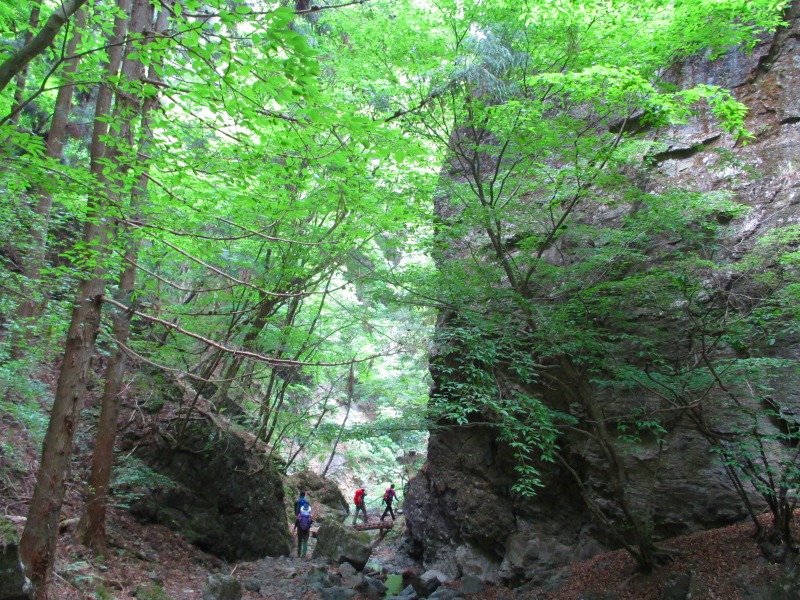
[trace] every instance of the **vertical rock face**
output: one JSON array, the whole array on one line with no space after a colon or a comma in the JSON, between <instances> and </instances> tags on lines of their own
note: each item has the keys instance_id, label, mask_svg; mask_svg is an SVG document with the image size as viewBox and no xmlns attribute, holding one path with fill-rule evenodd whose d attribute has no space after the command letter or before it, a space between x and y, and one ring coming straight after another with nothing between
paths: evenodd
<instances>
[{"instance_id":1,"label":"vertical rock face","mask_svg":"<svg viewBox=\"0 0 800 600\"><path fill-rule=\"evenodd\" d=\"M467 575L486 576L501 575L512 580L525 570L527 579L533 578L537 572L555 563L564 563L577 554L591 555L597 544L585 536L583 530L591 527L573 480L554 471L546 477L547 485L535 500L523 499L511 492L515 479L513 456L508 447L497 441L495 432L484 426L445 431L431 436L427 464L411 482L404 504L404 509L412 541L418 554L428 567L437 569L452 577Z\"/></svg>"},{"instance_id":2,"label":"vertical rock face","mask_svg":"<svg viewBox=\"0 0 800 600\"><path fill-rule=\"evenodd\" d=\"M701 118L671 133L674 141L668 149L657 156L663 183L683 184L700 191L724 189L734 192L737 200L749 205L753 209L741 226L739 245L734 251L747 249L747 243L757 232L774 227L777 223L800 222L800 175L797 170L798 146L800 139L800 96L795 92L800 76L800 43L798 39L797 6L796 2L788 12L789 26L759 45L749 54L734 52L712 61L698 59L683 65L675 74L677 81L686 87L702 83L717 85L731 89L737 98L749 107L747 126L755 138L744 145L721 137L722 132Z\"/></svg>"},{"instance_id":3,"label":"vertical rock face","mask_svg":"<svg viewBox=\"0 0 800 600\"><path fill-rule=\"evenodd\" d=\"M599 449L581 437L565 434L559 443L564 453L569 455L577 473L571 473L557 464L541 465L544 487L537 497L523 499L511 490L515 480L513 453L491 429L477 425L431 433L427 464L412 481L404 504L412 546L425 565L455 576L470 574L509 581L542 580L550 576L554 567L587 557L614 545L583 500L578 480L602 501L609 495L608 461ZM765 40L751 53L732 52L711 62L700 58L684 64L673 74L678 85L713 84L731 89L750 109L747 127L756 137L746 145L735 143L703 118L668 133L672 143L655 156L657 168L646 185L652 191L677 185L699 191L730 190L738 201L751 207L751 212L736 224L736 236L727 247L732 261L746 255L759 235L777 225L800 224L800 99L800 35L797 2L788 13L789 26ZM657 538L728 524L747 515L718 458L710 452L707 442L692 428L677 422L660 441L642 439L624 458L632 498L652 497L651 515ZM787 381L785 387L773 392L774 401L789 412L800 408L796 382ZM545 389L539 391L551 406L585 419L565 394ZM797 341L790 333L773 355L798 359ZM594 391L608 405L626 400ZM650 488L655 468L660 472L654 488Z\"/></svg>"}]
</instances>

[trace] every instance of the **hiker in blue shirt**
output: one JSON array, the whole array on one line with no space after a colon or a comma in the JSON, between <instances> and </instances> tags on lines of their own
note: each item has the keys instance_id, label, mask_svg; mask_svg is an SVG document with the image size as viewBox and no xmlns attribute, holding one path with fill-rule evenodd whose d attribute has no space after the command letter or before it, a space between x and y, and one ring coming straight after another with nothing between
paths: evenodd
<instances>
[{"instance_id":1,"label":"hiker in blue shirt","mask_svg":"<svg viewBox=\"0 0 800 600\"><path fill-rule=\"evenodd\" d=\"M300 491L299 498L295 501L294 508L294 512L296 517L300 515L301 510L304 506L309 508L311 508L310 503L306 497L306 491Z\"/></svg>"}]
</instances>

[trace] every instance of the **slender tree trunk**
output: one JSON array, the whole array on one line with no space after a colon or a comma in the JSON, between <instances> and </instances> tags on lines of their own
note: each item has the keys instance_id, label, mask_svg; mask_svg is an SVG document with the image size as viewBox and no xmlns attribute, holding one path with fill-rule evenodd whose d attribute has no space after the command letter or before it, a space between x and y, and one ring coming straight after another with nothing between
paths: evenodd
<instances>
[{"instance_id":1,"label":"slender tree trunk","mask_svg":"<svg viewBox=\"0 0 800 600\"><path fill-rule=\"evenodd\" d=\"M103 217L110 201L119 196L118 186L102 175L108 163L117 165L116 176L123 177L125 170L124 157L117 147L107 153L99 132L104 130L103 118L107 113L112 99L100 89L92 148L92 170L99 183L100 192L89 199L88 216L84 227L83 240L87 248L94 248L89 272L79 284L49 424L43 445L42 455L25 529L20 540L19 555L25 574L30 582L34 600L48 600L52 598L49 581L53 569L59 517L65 491L65 485L82 403L85 396L91 361L99 328L103 295L105 291L105 260L108 244L108 233ZM132 97L120 94L113 118L119 125L119 135L125 148L131 148ZM131 31L143 32L149 4L148 0L135 0L132 10L128 0L119 0L123 13L132 15ZM128 80L134 79L140 67L139 61L127 60L123 72ZM124 39L125 23L121 18L114 27L117 39ZM115 73L115 58L110 58L109 73Z\"/></svg>"},{"instance_id":2,"label":"slender tree trunk","mask_svg":"<svg viewBox=\"0 0 800 600\"><path fill-rule=\"evenodd\" d=\"M288 388L296 374L292 374L283 379L279 389L275 395L275 401L274 405L270 405L270 398L266 397L266 405L270 406L270 410L267 414L267 419L270 419L269 428L263 438L264 443L271 445L274 447L278 444L273 438L277 427L279 423L279 418L285 399L285 395Z\"/></svg>"},{"instance_id":3,"label":"slender tree trunk","mask_svg":"<svg viewBox=\"0 0 800 600\"><path fill-rule=\"evenodd\" d=\"M24 100L25 90L27 83L27 64L19 73L16 78L16 87L14 99L14 107L11 112L10 123L16 125L19 119L20 109ZM41 4L35 3L32 8L29 20L29 31L26 35L24 45L29 45L33 37L34 30L38 28L41 11Z\"/></svg>"},{"instance_id":4,"label":"slender tree trunk","mask_svg":"<svg viewBox=\"0 0 800 600\"><path fill-rule=\"evenodd\" d=\"M81 542L98 555L107 555L105 524L107 508L107 495L110 483L113 460L113 452L117 431L117 419L119 411L119 396L124 382L125 354L120 344L127 345L131 315L116 311L112 318L112 333L117 344L110 354L105 371L105 382L95 443L85 512L79 527ZM119 301L127 304L132 294L135 283L135 268L127 264L120 277L118 290L115 295ZM135 251L132 247L125 255Z\"/></svg>"},{"instance_id":5,"label":"slender tree trunk","mask_svg":"<svg viewBox=\"0 0 800 600\"><path fill-rule=\"evenodd\" d=\"M240 356L234 356L222 376L222 382L214 394L212 401L219 411L223 409L230 414L241 414L241 409L237 403L231 400L228 396L231 384L238 374L244 359ZM269 297L264 296L262 299L255 319L248 329L242 342L242 347L249 350L278 307L280 300L277 296Z\"/></svg>"},{"instance_id":6,"label":"slender tree trunk","mask_svg":"<svg viewBox=\"0 0 800 600\"><path fill-rule=\"evenodd\" d=\"M37 199L35 208L36 222L32 228L33 250L25 259L23 270L28 282L22 292L26 298L17 309L18 322L25 324L33 317L41 314L45 303L36 295L41 272L46 258L47 240L53 195L50 191L40 187L36 193ZM63 146L66 135L66 130L71 111L74 86L71 79L77 70L79 59L73 58L68 61L64 69L65 84L59 90L49 132L46 141L46 155L55 160L60 160L63 154ZM86 16L85 10L79 10L76 15L74 33L67 46L67 54L71 56L75 54L85 26ZM30 336L25 332L14 345L13 355L18 358L24 353Z\"/></svg>"},{"instance_id":7,"label":"slender tree trunk","mask_svg":"<svg viewBox=\"0 0 800 600\"><path fill-rule=\"evenodd\" d=\"M326 396L321 410L309 434L298 445L295 451L293 442L291 446L288 457L283 468L283 472L286 473L293 463L296 458L313 439L328 411L328 405L334 388L331 388ZM288 423L280 433L276 442L272 447L269 455L270 459L273 455L278 443L285 438L286 429L287 430L294 425ZM253 445L255 447L255 440Z\"/></svg>"},{"instance_id":8,"label":"slender tree trunk","mask_svg":"<svg viewBox=\"0 0 800 600\"><path fill-rule=\"evenodd\" d=\"M127 344L130 331L130 314L117 310L112 317L112 331L116 344L109 357L105 375L105 383L89 481L89 490L85 511L78 529L83 544L90 548L97 555L107 555L106 533L105 529L109 490L113 464L113 453L117 432L117 422L120 404L120 395L123 388L126 356L124 348ZM149 125L149 112L155 108L158 99L151 96L145 102L142 109L142 129L139 163L146 166L137 186L132 193L131 211L135 216L146 195L148 180L146 172L150 161L149 152L153 135ZM128 245L115 299L129 306L135 287L137 269L136 264L139 245L136 238L128 234ZM156 36L166 29L167 11L161 9L155 27ZM148 77L154 80L158 77L152 66Z\"/></svg>"},{"instance_id":9,"label":"slender tree trunk","mask_svg":"<svg viewBox=\"0 0 800 600\"><path fill-rule=\"evenodd\" d=\"M562 356L559 361L560 369L565 378L565 390L578 400L586 411L593 430L593 438L605 458L608 477L608 485L613 494L613 499L621 514L621 523L613 524L613 532L635 559L643 572L650 572L656 565L656 547L652 537L652 515L635 510L628 489L628 475L622 460L614 444L615 438L606 425L608 421L602 407L587 383L586 377L576 369L567 357ZM587 505L593 503L583 482L578 482L586 492ZM606 523L613 523L613 519L607 518ZM595 509L602 510L595 502Z\"/></svg>"},{"instance_id":10,"label":"slender tree trunk","mask_svg":"<svg viewBox=\"0 0 800 600\"><path fill-rule=\"evenodd\" d=\"M53 12L39 33L32 39L0 65L0 92L4 89L12 79L21 73L29 62L48 48L62 27L73 14L85 4L88 0L66 0L60 7Z\"/></svg>"},{"instance_id":11,"label":"slender tree trunk","mask_svg":"<svg viewBox=\"0 0 800 600\"><path fill-rule=\"evenodd\" d=\"M42 451L42 457L24 531L20 541L19 556L33 589L33 599L49 600L48 581L53 567L59 517L65 489L65 484L73 443L90 368L90 363L99 326L103 289L102 278L96 277L81 281L67 337L63 363ZM97 226L90 224L85 229L84 240L91 241L99 239L102 235Z\"/></svg>"},{"instance_id":12,"label":"slender tree trunk","mask_svg":"<svg viewBox=\"0 0 800 600\"><path fill-rule=\"evenodd\" d=\"M321 474L323 478L326 476L329 469L335 456L336 451L348 419L354 393L354 385L355 381L353 365L351 363L348 381L348 392L346 412L345 416L337 434L337 437L333 444L329 458Z\"/></svg>"}]
</instances>

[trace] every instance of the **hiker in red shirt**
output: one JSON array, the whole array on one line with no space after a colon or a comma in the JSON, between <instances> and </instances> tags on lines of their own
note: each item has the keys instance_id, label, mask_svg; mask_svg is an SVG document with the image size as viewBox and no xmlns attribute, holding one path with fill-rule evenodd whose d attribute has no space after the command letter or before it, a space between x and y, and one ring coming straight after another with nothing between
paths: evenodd
<instances>
[{"instance_id":1,"label":"hiker in red shirt","mask_svg":"<svg viewBox=\"0 0 800 600\"><path fill-rule=\"evenodd\" d=\"M364 523L367 523L368 521L365 504L365 500L366 492L364 487L357 490L354 497L355 511L353 521L353 525L357 524L356 523L359 511L362 511Z\"/></svg>"}]
</instances>

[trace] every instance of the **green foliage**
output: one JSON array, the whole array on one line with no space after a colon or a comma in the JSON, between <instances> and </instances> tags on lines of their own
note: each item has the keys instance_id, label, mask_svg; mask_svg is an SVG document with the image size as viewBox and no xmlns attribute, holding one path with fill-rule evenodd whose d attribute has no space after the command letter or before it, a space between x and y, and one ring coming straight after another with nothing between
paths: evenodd
<instances>
[{"instance_id":1,"label":"green foliage","mask_svg":"<svg viewBox=\"0 0 800 600\"><path fill-rule=\"evenodd\" d=\"M61 573L64 578L80 589L82 587L98 590L102 590L102 592L96 591L96 598L102 598L109 597L107 592L103 587L99 577L94 573L91 563L84 560L73 560L64 566Z\"/></svg>"},{"instance_id":2,"label":"green foliage","mask_svg":"<svg viewBox=\"0 0 800 600\"><path fill-rule=\"evenodd\" d=\"M95 589L95 600L114 600L114 596L112 592L105 588L103 584L99 584Z\"/></svg>"},{"instance_id":3,"label":"green foliage","mask_svg":"<svg viewBox=\"0 0 800 600\"><path fill-rule=\"evenodd\" d=\"M9 521L3 517L0 517L0 550L5 551L6 546L11 543L18 544L18 537L15 526Z\"/></svg>"},{"instance_id":4,"label":"green foliage","mask_svg":"<svg viewBox=\"0 0 800 600\"><path fill-rule=\"evenodd\" d=\"M28 66L24 109L15 124L13 85L0 94L0 232L15 252L3 253L0 311L8 334L0 347L5 396L0 408L41 436L44 426L31 366L49 360L63 339L76 281L101 268L111 299L126 251L136 243L137 290L125 303L133 309L131 352L181 374L188 392L254 433L287 466L327 455L339 441L374 480L408 476L395 457L424 446L427 426L491 426L515 453L522 495L536 492L541 461L557 460L560 432L578 425L569 403L595 410L595 429L582 431L588 439L602 438L610 454L664 434L661 406L723 398L728 385L769 383L744 367L798 327L797 230L785 227L762 239L752 257L732 266L723 259L725 226L746 211L725 194L673 190L644 194L636 177L665 146L658 129L702 116L734 137L745 137L745 107L726 90L708 84L678 90L663 78L675 61L755 45L761 32L778 27L785 2L728 0L617 2L443 0L435 3L379 0L297 16L289 7L213 0L176 3L165 34L134 42L132 58L151 70L141 81L105 73L107 37L118 15L104 3L88 3L88 26L78 49L74 123L91 122L93 90L99 81L118 91L117 111L100 117L111 133L102 137L111 152L90 170L87 138L68 141L64 158L47 157L42 138L65 77L62 55L69 29ZM123 504L166 481L129 456L115 470L114 491ZM23 40L30 3L0 6L4 49ZM25 323L14 317L29 295L45 304L42 317ZM625 414L604 414L603 399L617 393L635 397ZM20 337L38 341L26 364L9 360ZM433 338L435 392L426 406L429 378L425 357ZM344 413L353 406L376 418L369 424L346 423ZM156 98L159 106L142 120L128 106ZM80 241L82 226L109 226L98 241ZM109 348L110 322L103 322L99 342ZM40 215L38 202L50 196L54 209ZM148 396L146 408L160 409L161 394ZM40 257L35 269L16 255ZM589 381L592 393L576 389L576 382ZM440 219L431 224L434 195ZM568 401L553 407L556 391ZM444 317L434 334L433 314Z\"/></svg>"},{"instance_id":5,"label":"green foliage","mask_svg":"<svg viewBox=\"0 0 800 600\"><path fill-rule=\"evenodd\" d=\"M42 406L42 398L45 394L44 386L36 382L31 376L27 368L16 369L20 364L10 361L0 366L0 380L4 381L2 397L0 397L0 412L21 423L34 440L41 441L47 428L49 418L47 409ZM9 446L9 452L13 454L13 446ZM8 399L14 397L14 402Z\"/></svg>"},{"instance_id":6,"label":"green foliage","mask_svg":"<svg viewBox=\"0 0 800 600\"><path fill-rule=\"evenodd\" d=\"M134 594L137 600L171 600L171 595L170 597L158 583L147 583L138 586Z\"/></svg>"},{"instance_id":7,"label":"green foliage","mask_svg":"<svg viewBox=\"0 0 800 600\"><path fill-rule=\"evenodd\" d=\"M118 506L127 508L130 504L156 489L169 489L178 485L167 477L154 471L138 459L130 455L120 455L115 462L111 482L111 496Z\"/></svg>"},{"instance_id":8,"label":"green foliage","mask_svg":"<svg viewBox=\"0 0 800 600\"><path fill-rule=\"evenodd\" d=\"M542 461L553 461L560 426L573 422L572 418L547 406L531 389L540 379L536 348L529 345L532 340L516 334L516 326L497 310L484 314L462 313L457 322L452 322L437 332L437 356L431 365L439 386L430 398L430 419L441 427L452 424L467 426L483 425L497 429L499 439L506 441L514 452L519 478L514 490L529 496L542 484L537 466ZM514 381L512 389L504 389L508 381Z\"/></svg>"}]
</instances>

